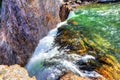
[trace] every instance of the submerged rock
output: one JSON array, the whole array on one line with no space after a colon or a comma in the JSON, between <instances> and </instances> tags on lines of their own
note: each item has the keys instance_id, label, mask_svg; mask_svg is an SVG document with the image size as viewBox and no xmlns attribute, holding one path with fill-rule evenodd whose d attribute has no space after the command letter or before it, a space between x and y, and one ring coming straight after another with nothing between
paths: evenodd
<instances>
[{"instance_id":1,"label":"submerged rock","mask_svg":"<svg viewBox=\"0 0 120 80\"><path fill-rule=\"evenodd\" d=\"M0 65L0 80L36 80L35 77L30 78L28 75L27 71L23 68L18 65L6 66L8 65Z\"/></svg>"}]
</instances>

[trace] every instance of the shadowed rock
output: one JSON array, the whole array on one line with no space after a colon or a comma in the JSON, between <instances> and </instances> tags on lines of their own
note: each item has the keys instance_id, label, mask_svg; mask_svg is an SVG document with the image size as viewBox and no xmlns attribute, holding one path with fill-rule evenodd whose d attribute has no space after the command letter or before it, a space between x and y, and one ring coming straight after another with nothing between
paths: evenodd
<instances>
[{"instance_id":1,"label":"shadowed rock","mask_svg":"<svg viewBox=\"0 0 120 80\"><path fill-rule=\"evenodd\" d=\"M1 21L2 29L1 27L0 46L0 64L9 64L7 65L15 64L15 63L19 64L23 66L25 65L28 59L31 55L37 45L38 41L48 33L48 31L57 26L55 25L60 22L59 13L60 8L61 4L62 3L58 0L45 0L47 1L39 0L4 0L2 4L2 17Z\"/></svg>"}]
</instances>

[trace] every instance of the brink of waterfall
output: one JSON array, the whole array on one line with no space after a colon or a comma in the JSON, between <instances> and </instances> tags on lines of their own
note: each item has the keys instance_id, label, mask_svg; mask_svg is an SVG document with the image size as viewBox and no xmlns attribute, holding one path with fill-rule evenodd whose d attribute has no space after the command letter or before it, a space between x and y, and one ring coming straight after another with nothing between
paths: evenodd
<instances>
[{"instance_id":1,"label":"brink of waterfall","mask_svg":"<svg viewBox=\"0 0 120 80\"><path fill-rule=\"evenodd\" d=\"M48 35L41 39L40 39L38 44L31 58L26 66L26 68L28 71L30 76L36 76L37 80L55 80L59 79L60 76L69 71L77 75L82 77L95 78L99 77L108 79L113 80L119 80L120 78L119 74L120 70L120 64L119 66L120 58L120 43L119 45L120 38L119 40L120 34L120 21L120 4L116 3L112 3L114 4L98 4L82 6L78 7L78 9L74 11L71 11L66 21L59 23L56 28L52 29L48 34Z\"/></svg>"}]
</instances>

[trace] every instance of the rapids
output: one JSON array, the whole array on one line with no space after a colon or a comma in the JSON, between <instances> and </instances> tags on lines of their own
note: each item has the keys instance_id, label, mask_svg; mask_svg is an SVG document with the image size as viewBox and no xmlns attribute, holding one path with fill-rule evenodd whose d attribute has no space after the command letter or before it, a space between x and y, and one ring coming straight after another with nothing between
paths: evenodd
<instances>
[{"instance_id":1,"label":"rapids","mask_svg":"<svg viewBox=\"0 0 120 80\"><path fill-rule=\"evenodd\" d=\"M70 12L69 16L67 20L58 24L56 28L51 30L47 36L40 40L31 58L26 66L26 68L28 71L30 76L36 76L37 80L57 80L64 72L69 71L73 72L77 75L85 77L104 77L100 74L98 72L100 71L96 72L96 71L104 65L103 70L107 67L111 69L110 65L114 66L117 62L117 59L119 62L120 45L119 40L120 42L119 36L120 28L120 8L119 4L108 4L106 8L106 6L102 5L102 8L100 5L86 6L82 6L85 8L81 8L78 10ZM91 63L88 65L87 64L91 59L95 64L95 69L88 69L88 67L94 66ZM113 73L115 73L119 72L119 68L113 67L114 69ZM82 45L83 48L86 48L86 52L81 52L85 49L80 50ZM112 78L118 79L119 77L120 76L116 76ZM78 53L76 54L67 54L68 52L73 53ZM57 46L56 44L56 40L59 41ZM67 37L68 41L63 37ZM67 32L72 34L67 35ZM81 55L80 56L81 53L85 53ZM57 38L57 37L61 37L62 38ZM66 43L70 43L71 44L66 44ZM66 34L64 34L62 33L66 33ZM62 30L67 30L65 31ZM105 61L104 59L105 56ZM108 60L108 65L107 63Z\"/></svg>"},{"instance_id":2,"label":"rapids","mask_svg":"<svg viewBox=\"0 0 120 80\"><path fill-rule=\"evenodd\" d=\"M64 24L66 24L66 20L65 22L60 22L62 23L58 24L56 28L50 31L48 35L39 41L37 48L36 48L34 53L32 57L26 67L30 75L30 76L34 76L35 75L37 79L38 80L57 80L61 74L62 75L65 71L71 71L76 74L80 76L93 77L95 77L102 76L97 73L98 72L92 71L87 71L79 70L77 65L75 65L75 61L80 60L86 62L90 59L94 59L96 58L90 55L86 55L82 56L75 54L64 54L66 50L59 51L59 49L58 51L59 46L54 46L54 40L57 34L57 29Z\"/></svg>"}]
</instances>

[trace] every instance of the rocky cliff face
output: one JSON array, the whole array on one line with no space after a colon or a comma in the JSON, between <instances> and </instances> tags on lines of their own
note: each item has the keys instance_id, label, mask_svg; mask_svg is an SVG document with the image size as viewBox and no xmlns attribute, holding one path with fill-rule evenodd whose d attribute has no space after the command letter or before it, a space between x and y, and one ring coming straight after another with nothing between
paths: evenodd
<instances>
[{"instance_id":1,"label":"rocky cliff face","mask_svg":"<svg viewBox=\"0 0 120 80\"><path fill-rule=\"evenodd\" d=\"M13 65L9 67L10 66L4 65L0 65L0 80L36 80L35 77L30 78L28 75L27 71L23 68L18 65Z\"/></svg>"},{"instance_id":2,"label":"rocky cliff face","mask_svg":"<svg viewBox=\"0 0 120 80\"><path fill-rule=\"evenodd\" d=\"M0 43L0 64L7 64L9 65L14 64L16 63L21 65L24 66L34 50L39 40L40 39L46 35L50 29L54 28L56 25L56 24L60 22L59 13L61 4L60 0L45 0L47 1L41 0L4 0L2 6L2 17L1 24L2 26L1 30Z\"/></svg>"}]
</instances>

